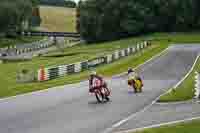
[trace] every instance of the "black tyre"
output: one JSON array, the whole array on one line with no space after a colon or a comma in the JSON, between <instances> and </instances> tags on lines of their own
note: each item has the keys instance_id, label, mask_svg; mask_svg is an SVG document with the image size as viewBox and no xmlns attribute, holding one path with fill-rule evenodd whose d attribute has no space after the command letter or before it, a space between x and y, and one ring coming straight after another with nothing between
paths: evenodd
<instances>
[{"instance_id":1,"label":"black tyre","mask_svg":"<svg viewBox=\"0 0 200 133\"><path fill-rule=\"evenodd\" d=\"M101 103L104 101L104 95L102 94L96 93L95 95L98 102Z\"/></svg>"},{"instance_id":2,"label":"black tyre","mask_svg":"<svg viewBox=\"0 0 200 133\"><path fill-rule=\"evenodd\" d=\"M137 90L135 86L133 84L133 87L134 93L137 93Z\"/></svg>"},{"instance_id":3,"label":"black tyre","mask_svg":"<svg viewBox=\"0 0 200 133\"><path fill-rule=\"evenodd\" d=\"M110 101L110 98L107 96L105 97L106 101Z\"/></svg>"}]
</instances>

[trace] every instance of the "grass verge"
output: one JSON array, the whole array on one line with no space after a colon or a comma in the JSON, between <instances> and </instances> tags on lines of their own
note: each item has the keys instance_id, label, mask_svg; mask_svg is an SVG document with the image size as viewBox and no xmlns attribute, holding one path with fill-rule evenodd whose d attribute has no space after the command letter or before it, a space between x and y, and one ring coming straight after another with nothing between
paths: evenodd
<instances>
[{"instance_id":1,"label":"grass verge","mask_svg":"<svg viewBox=\"0 0 200 133\"><path fill-rule=\"evenodd\" d=\"M161 96L159 100L157 101L160 102L170 102L183 101L191 99L194 97L195 79L195 71L200 71L200 57L197 61L195 66L193 70L187 78L175 89L174 89L170 92L165 95Z\"/></svg>"},{"instance_id":2,"label":"grass verge","mask_svg":"<svg viewBox=\"0 0 200 133\"><path fill-rule=\"evenodd\" d=\"M173 33L156 33L149 35L149 37L150 39L165 40L169 42L170 43L182 44L187 43L187 44L200 43L200 33L198 32L192 32L184 33L177 32Z\"/></svg>"},{"instance_id":3,"label":"grass verge","mask_svg":"<svg viewBox=\"0 0 200 133\"><path fill-rule=\"evenodd\" d=\"M11 39L13 38L0 38L0 48L10 46L17 45L26 44L24 43L29 43L40 40L43 38L41 37L19 37L15 38Z\"/></svg>"},{"instance_id":4,"label":"grass verge","mask_svg":"<svg viewBox=\"0 0 200 133\"><path fill-rule=\"evenodd\" d=\"M199 133L200 128L199 124L200 126L200 120L192 120L194 121L187 122L176 124L166 126L162 126L158 128L156 128L146 129L142 131L137 131L133 133Z\"/></svg>"}]
</instances>

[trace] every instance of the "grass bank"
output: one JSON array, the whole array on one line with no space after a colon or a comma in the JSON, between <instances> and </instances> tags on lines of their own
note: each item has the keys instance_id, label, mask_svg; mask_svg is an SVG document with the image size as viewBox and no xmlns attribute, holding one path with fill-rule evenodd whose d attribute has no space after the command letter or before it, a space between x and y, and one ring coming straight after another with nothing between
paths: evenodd
<instances>
[{"instance_id":1,"label":"grass bank","mask_svg":"<svg viewBox=\"0 0 200 133\"><path fill-rule=\"evenodd\" d=\"M41 37L18 37L16 38L0 38L0 48L10 46L17 45L26 44L24 43L29 43L40 40L43 38Z\"/></svg>"},{"instance_id":2,"label":"grass bank","mask_svg":"<svg viewBox=\"0 0 200 133\"><path fill-rule=\"evenodd\" d=\"M177 88L170 92L165 95L164 95L157 101L162 102L168 102L183 101L192 99L194 97L195 79L195 71L200 71L200 57L197 61L195 66L193 70L190 74Z\"/></svg>"},{"instance_id":3,"label":"grass bank","mask_svg":"<svg viewBox=\"0 0 200 133\"><path fill-rule=\"evenodd\" d=\"M147 35L149 38L150 39L165 40L169 42L170 43L182 44L187 43L187 44L200 43L200 32L191 32L185 33L176 32L172 33L156 33L148 35Z\"/></svg>"},{"instance_id":4,"label":"grass bank","mask_svg":"<svg viewBox=\"0 0 200 133\"><path fill-rule=\"evenodd\" d=\"M49 30L47 31L56 32L74 32L76 31L75 26L76 28L76 18L75 13L76 15L75 9L71 8L60 7L52 6L40 6L40 13L42 21L41 26L43 28Z\"/></svg>"},{"instance_id":5,"label":"grass bank","mask_svg":"<svg viewBox=\"0 0 200 133\"><path fill-rule=\"evenodd\" d=\"M158 128L144 129L146 130L134 132L135 133L199 133L200 129L200 120L193 120L193 121L182 123L165 126L162 126Z\"/></svg>"}]
</instances>

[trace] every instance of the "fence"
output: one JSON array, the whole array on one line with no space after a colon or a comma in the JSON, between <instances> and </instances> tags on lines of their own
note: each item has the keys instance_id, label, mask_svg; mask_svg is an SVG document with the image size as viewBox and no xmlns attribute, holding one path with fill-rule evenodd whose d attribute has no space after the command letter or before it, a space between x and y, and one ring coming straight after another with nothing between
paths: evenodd
<instances>
[{"instance_id":1,"label":"fence","mask_svg":"<svg viewBox=\"0 0 200 133\"><path fill-rule=\"evenodd\" d=\"M11 56L15 56L28 53L37 51L48 48L54 45L55 43L55 39L53 38L48 38L50 39L45 39L38 41L26 44L21 45L17 45L9 46L2 48L0 48L0 58L2 55ZM71 39L66 41L63 37L63 39L58 39L57 43L59 44L59 43L63 44L63 48L70 47L74 46L75 45L80 43L82 41L79 39Z\"/></svg>"},{"instance_id":2,"label":"fence","mask_svg":"<svg viewBox=\"0 0 200 133\"><path fill-rule=\"evenodd\" d=\"M41 49L47 48L52 46L54 42L53 41L52 39L45 39L31 43L20 45L9 46L4 48L2 48L0 49L0 53L6 53L6 55L15 56L13 55L18 55L31 52L40 50Z\"/></svg>"},{"instance_id":3,"label":"fence","mask_svg":"<svg viewBox=\"0 0 200 133\"><path fill-rule=\"evenodd\" d=\"M40 68L38 71L38 81L44 81L54 79L63 76L71 74L76 73L89 69L89 68L98 66L98 65L111 63L122 58L126 56L128 56L137 52L147 47L152 44L151 43L146 41L139 44L139 43L136 45L135 46L120 50L116 50L114 53L100 57L91 60L87 60L82 62L78 62L73 64L57 66L58 67Z\"/></svg>"}]
</instances>

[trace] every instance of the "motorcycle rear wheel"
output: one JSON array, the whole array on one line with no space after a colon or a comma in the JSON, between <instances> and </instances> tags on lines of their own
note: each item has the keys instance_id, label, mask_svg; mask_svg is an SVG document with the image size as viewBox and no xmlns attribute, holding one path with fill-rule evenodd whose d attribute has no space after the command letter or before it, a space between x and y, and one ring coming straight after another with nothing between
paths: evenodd
<instances>
[{"instance_id":1,"label":"motorcycle rear wheel","mask_svg":"<svg viewBox=\"0 0 200 133\"><path fill-rule=\"evenodd\" d=\"M107 96L105 97L106 101L110 101L110 98Z\"/></svg>"},{"instance_id":2,"label":"motorcycle rear wheel","mask_svg":"<svg viewBox=\"0 0 200 133\"><path fill-rule=\"evenodd\" d=\"M95 95L98 102L101 103L104 101L104 95L102 93L98 94L100 93L96 93Z\"/></svg>"}]
</instances>

